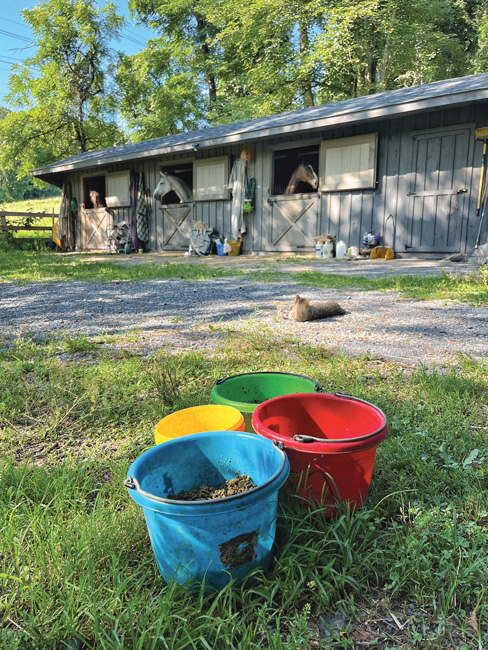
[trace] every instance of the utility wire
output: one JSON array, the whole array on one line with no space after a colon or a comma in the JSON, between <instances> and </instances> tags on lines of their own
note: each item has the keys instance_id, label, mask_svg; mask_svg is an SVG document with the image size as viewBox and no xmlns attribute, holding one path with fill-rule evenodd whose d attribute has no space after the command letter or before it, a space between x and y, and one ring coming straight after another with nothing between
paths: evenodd
<instances>
[{"instance_id":1,"label":"utility wire","mask_svg":"<svg viewBox=\"0 0 488 650\"><path fill-rule=\"evenodd\" d=\"M5 18L1 16L0 15L0 19L6 21L20 26L24 27L27 25L24 23L20 23L16 21L14 21L10 19Z\"/></svg>"},{"instance_id":2,"label":"utility wire","mask_svg":"<svg viewBox=\"0 0 488 650\"><path fill-rule=\"evenodd\" d=\"M9 56L4 54L2 54L2 56L3 58L12 60L17 62L21 62L24 60L18 58Z\"/></svg>"},{"instance_id":3,"label":"utility wire","mask_svg":"<svg viewBox=\"0 0 488 650\"><path fill-rule=\"evenodd\" d=\"M29 44L32 40L32 38L26 37L16 34L15 33L0 29L0 34L21 40Z\"/></svg>"}]
</instances>

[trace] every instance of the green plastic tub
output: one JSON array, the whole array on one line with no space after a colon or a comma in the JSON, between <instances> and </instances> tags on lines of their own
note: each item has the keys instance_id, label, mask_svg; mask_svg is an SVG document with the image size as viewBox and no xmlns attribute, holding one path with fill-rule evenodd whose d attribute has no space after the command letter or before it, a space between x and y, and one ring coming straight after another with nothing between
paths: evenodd
<instances>
[{"instance_id":1,"label":"green plastic tub","mask_svg":"<svg viewBox=\"0 0 488 650\"><path fill-rule=\"evenodd\" d=\"M233 407L240 411L243 416L246 432L254 432L252 425L252 414L258 405L272 398L292 394L322 392L322 387L312 378L302 375L280 372L255 372L253 373L244 373L217 380L211 392L211 398L214 403Z\"/></svg>"}]
</instances>

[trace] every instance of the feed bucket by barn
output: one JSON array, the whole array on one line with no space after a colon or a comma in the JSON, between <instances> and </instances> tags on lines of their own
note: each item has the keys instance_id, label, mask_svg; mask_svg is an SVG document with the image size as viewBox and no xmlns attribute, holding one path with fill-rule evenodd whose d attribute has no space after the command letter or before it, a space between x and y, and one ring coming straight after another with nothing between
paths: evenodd
<instances>
[{"instance_id":1,"label":"feed bucket by barn","mask_svg":"<svg viewBox=\"0 0 488 650\"><path fill-rule=\"evenodd\" d=\"M319 392L323 389L316 381L309 377L302 375L280 372L252 372L234 375L226 378L217 380L211 392L211 399L215 403L234 407L240 411L244 418L246 431L253 432L252 421L252 415L256 407L263 402L278 396L300 393Z\"/></svg>"},{"instance_id":2,"label":"feed bucket by barn","mask_svg":"<svg viewBox=\"0 0 488 650\"><path fill-rule=\"evenodd\" d=\"M271 441L258 436L234 431L212 431L181 437L153 447L136 459L129 469L125 484L132 499L142 507L153 551L161 574L168 584L174 579L185 588L198 590L203 582L206 590L221 589L232 579L242 580L256 570L266 571L272 562L275 536L279 490L289 476L289 462L285 453ZM186 501L177 499L176 495L203 485L217 487L241 474L248 475L256 487L242 493L212 500Z\"/></svg>"},{"instance_id":3,"label":"feed bucket by barn","mask_svg":"<svg viewBox=\"0 0 488 650\"><path fill-rule=\"evenodd\" d=\"M352 507L362 507L368 493L374 465L377 447L388 435L388 425L385 415L380 409L366 401L344 394L306 394L278 397L267 401L258 406L254 412L252 421L254 429L261 436L281 443L289 458L297 494L305 499L323 503L328 513L332 514L338 501L349 502Z\"/></svg>"},{"instance_id":4,"label":"feed bucket by barn","mask_svg":"<svg viewBox=\"0 0 488 650\"><path fill-rule=\"evenodd\" d=\"M244 431L245 425L243 417L238 410L230 406L212 404L208 405L198 406L180 410L165 417L158 423L155 429L155 443L159 444L175 438L207 431L224 430L235 430Z\"/></svg>"}]
</instances>

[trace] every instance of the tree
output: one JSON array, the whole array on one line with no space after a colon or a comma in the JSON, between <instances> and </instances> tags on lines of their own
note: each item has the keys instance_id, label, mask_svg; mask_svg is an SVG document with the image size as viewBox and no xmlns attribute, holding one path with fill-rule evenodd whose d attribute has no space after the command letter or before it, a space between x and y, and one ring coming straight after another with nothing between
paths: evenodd
<instances>
[{"instance_id":1,"label":"tree","mask_svg":"<svg viewBox=\"0 0 488 650\"><path fill-rule=\"evenodd\" d=\"M472 60L478 37L473 19L482 5L482 0L360 0L334 0L324 6L324 29L318 38L315 56L322 64L326 73L321 82L319 94L321 101L332 101L464 75L470 72Z\"/></svg>"},{"instance_id":2,"label":"tree","mask_svg":"<svg viewBox=\"0 0 488 650\"><path fill-rule=\"evenodd\" d=\"M161 37L150 41L144 51L135 55L121 57L116 77L118 86L119 103L118 108L130 131L132 139L137 140L149 139L179 132L195 130L206 124L205 113L205 102L198 79L188 61L185 50L175 49Z\"/></svg>"},{"instance_id":3,"label":"tree","mask_svg":"<svg viewBox=\"0 0 488 650\"><path fill-rule=\"evenodd\" d=\"M109 91L108 74L113 55L107 44L112 38L116 38L124 20L117 15L115 7L111 2L103 9L98 8L95 0L46 0L33 8L22 12L23 18L32 29L37 52L21 65L16 66L10 80L10 94L7 99L13 110L0 124L1 164L7 168L17 165L18 176L26 175L30 169L89 150L110 146L123 139L121 130L116 125L115 104Z\"/></svg>"},{"instance_id":4,"label":"tree","mask_svg":"<svg viewBox=\"0 0 488 650\"><path fill-rule=\"evenodd\" d=\"M320 4L318 0L250 0L244 7L238 0L132 0L129 7L142 23L152 27L157 35L145 51L121 62L118 77L123 117L138 131L138 137L155 137L158 123L162 129L159 135L192 125L219 124L315 104L314 87L317 77L310 58L316 36L316 12ZM151 119L157 112L160 120ZM178 120L174 114L178 108Z\"/></svg>"},{"instance_id":5,"label":"tree","mask_svg":"<svg viewBox=\"0 0 488 650\"><path fill-rule=\"evenodd\" d=\"M240 0L132 0L131 7L139 19L156 30L159 37L151 45L160 49L165 61L164 66L154 67L155 51L151 49L140 55L160 77L155 94L146 82L144 86L144 102L138 103L137 93L131 95L130 107L139 121L149 106L158 106L161 117L178 105L181 125L190 124L195 116L215 125L423 83L463 75L486 66L486 11L483 0L248 0L243 6ZM165 133L178 122L171 116L171 125L162 120ZM129 74L125 80L125 88L135 88Z\"/></svg>"},{"instance_id":6,"label":"tree","mask_svg":"<svg viewBox=\"0 0 488 650\"><path fill-rule=\"evenodd\" d=\"M476 73L488 72L488 8L484 7L479 7L474 19L474 23L476 27L478 36L473 61L473 72Z\"/></svg>"}]
</instances>

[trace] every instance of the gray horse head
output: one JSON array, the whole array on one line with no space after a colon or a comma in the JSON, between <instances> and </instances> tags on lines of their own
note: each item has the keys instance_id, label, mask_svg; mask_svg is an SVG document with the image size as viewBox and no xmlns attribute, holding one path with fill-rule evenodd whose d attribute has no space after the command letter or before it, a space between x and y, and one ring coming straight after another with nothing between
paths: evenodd
<instances>
[{"instance_id":1,"label":"gray horse head","mask_svg":"<svg viewBox=\"0 0 488 650\"><path fill-rule=\"evenodd\" d=\"M192 190L180 179L174 176L161 171L160 174L160 181L153 193L153 198L156 200L161 201L165 195L172 191L176 193L182 203L188 202L192 200Z\"/></svg>"}]
</instances>

